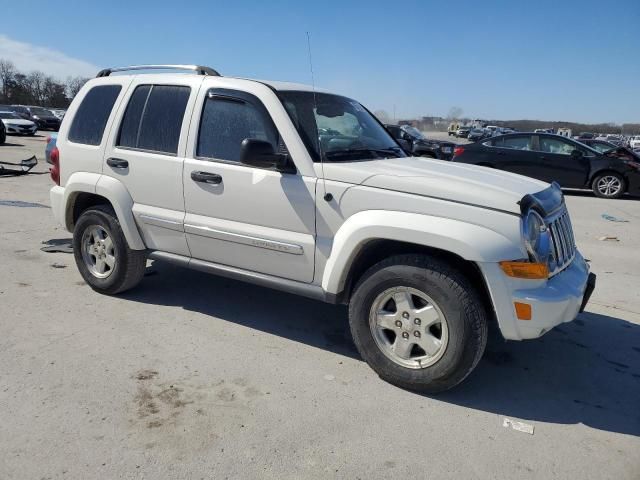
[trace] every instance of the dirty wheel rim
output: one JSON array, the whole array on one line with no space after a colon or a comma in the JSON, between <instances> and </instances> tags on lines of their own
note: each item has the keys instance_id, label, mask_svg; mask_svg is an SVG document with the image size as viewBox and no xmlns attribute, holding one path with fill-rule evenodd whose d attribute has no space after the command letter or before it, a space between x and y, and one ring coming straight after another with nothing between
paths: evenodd
<instances>
[{"instance_id":1,"label":"dirty wheel rim","mask_svg":"<svg viewBox=\"0 0 640 480\"><path fill-rule=\"evenodd\" d=\"M416 289L408 287L393 287L379 294L375 299L372 305L369 318L370 328L376 343L384 355L398 365L409 368L418 369L429 367L438 361L445 352L448 342L448 326L445 316L437 304L425 293Z\"/></svg>"},{"instance_id":2,"label":"dirty wheel rim","mask_svg":"<svg viewBox=\"0 0 640 480\"><path fill-rule=\"evenodd\" d=\"M98 278L107 278L113 271L116 264L115 248L108 231L99 225L92 225L85 229L82 239L82 254L83 260L87 268L92 275Z\"/></svg>"},{"instance_id":3,"label":"dirty wheel rim","mask_svg":"<svg viewBox=\"0 0 640 480\"><path fill-rule=\"evenodd\" d=\"M620 179L615 176L609 175L610 176L605 176L599 179L597 186L598 190L602 195L609 196L613 196L619 193L622 187Z\"/></svg>"}]
</instances>

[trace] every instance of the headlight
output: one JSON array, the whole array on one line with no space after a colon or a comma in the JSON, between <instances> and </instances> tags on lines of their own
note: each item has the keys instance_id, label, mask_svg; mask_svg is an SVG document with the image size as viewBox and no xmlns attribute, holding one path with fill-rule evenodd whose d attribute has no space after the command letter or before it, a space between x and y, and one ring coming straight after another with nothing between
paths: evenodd
<instances>
[{"instance_id":1,"label":"headlight","mask_svg":"<svg viewBox=\"0 0 640 480\"><path fill-rule=\"evenodd\" d=\"M550 240L549 233L542 217L536 212L530 209L523 221L523 237L526 249L532 260L538 263L547 263L550 251Z\"/></svg>"},{"instance_id":2,"label":"headlight","mask_svg":"<svg viewBox=\"0 0 640 480\"><path fill-rule=\"evenodd\" d=\"M37 115L33 115L33 118L37 120L39 119L39 116Z\"/></svg>"}]
</instances>

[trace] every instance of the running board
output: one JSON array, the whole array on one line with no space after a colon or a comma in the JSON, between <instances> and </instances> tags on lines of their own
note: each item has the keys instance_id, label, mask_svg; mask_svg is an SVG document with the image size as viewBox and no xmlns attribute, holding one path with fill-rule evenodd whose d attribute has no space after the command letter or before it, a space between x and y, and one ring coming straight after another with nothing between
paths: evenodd
<instances>
[{"instance_id":1,"label":"running board","mask_svg":"<svg viewBox=\"0 0 640 480\"><path fill-rule=\"evenodd\" d=\"M180 266L224 277L242 281L269 288L275 289L329 303L338 303L335 295L328 294L319 286L290 280L274 276L245 270L233 267L161 251L153 251L148 255L148 259L164 261Z\"/></svg>"}]
</instances>

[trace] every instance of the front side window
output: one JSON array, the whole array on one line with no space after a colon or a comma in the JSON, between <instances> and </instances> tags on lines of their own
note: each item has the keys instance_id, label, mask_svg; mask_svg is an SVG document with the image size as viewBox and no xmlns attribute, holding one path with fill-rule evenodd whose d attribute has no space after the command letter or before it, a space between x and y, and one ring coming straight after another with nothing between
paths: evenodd
<instances>
[{"instance_id":1,"label":"front side window","mask_svg":"<svg viewBox=\"0 0 640 480\"><path fill-rule=\"evenodd\" d=\"M75 143L97 146L101 144L106 125L116 100L121 90L121 85L101 85L92 88L85 96L74 117L68 136L68 140Z\"/></svg>"},{"instance_id":2,"label":"front side window","mask_svg":"<svg viewBox=\"0 0 640 480\"><path fill-rule=\"evenodd\" d=\"M569 142L565 141L561 139L549 137L540 137L539 141L540 143L540 149L542 152L554 154L567 155L571 155L572 151L577 149L576 146Z\"/></svg>"},{"instance_id":3,"label":"front side window","mask_svg":"<svg viewBox=\"0 0 640 480\"><path fill-rule=\"evenodd\" d=\"M304 91L282 91L278 94L285 108L314 161L348 161L387 158L405 157L406 155L386 129L361 105L356 101L337 95Z\"/></svg>"},{"instance_id":4,"label":"front side window","mask_svg":"<svg viewBox=\"0 0 640 480\"><path fill-rule=\"evenodd\" d=\"M178 148L183 119L191 88L187 86L161 85L141 85L136 88L130 99L122 121L116 145L122 147L176 155Z\"/></svg>"},{"instance_id":5,"label":"front side window","mask_svg":"<svg viewBox=\"0 0 640 480\"><path fill-rule=\"evenodd\" d=\"M197 157L239 162L242 141L246 139L256 139L270 142L276 152L281 144L277 130L264 106L255 96L242 92L230 91L226 89L214 89L209 92L203 108L196 152Z\"/></svg>"}]
</instances>

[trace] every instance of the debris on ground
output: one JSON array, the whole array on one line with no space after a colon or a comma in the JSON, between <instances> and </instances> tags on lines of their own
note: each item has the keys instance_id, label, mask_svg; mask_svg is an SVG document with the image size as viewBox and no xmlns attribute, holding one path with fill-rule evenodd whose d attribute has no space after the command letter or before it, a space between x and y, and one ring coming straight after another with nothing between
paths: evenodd
<instances>
[{"instance_id":1,"label":"debris on ground","mask_svg":"<svg viewBox=\"0 0 640 480\"><path fill-rule=\"evenodd\" d=\"M599 238L600 241L614 241L619 242L620 240L615 236L610 236L606 235Z\"/></svg>"},{"instance_id":2,"label":"debris on ground","mask_svg":"<svg viewBox=\"0 0 640 480\"><path fill-rule=\"evenodd\" d=\"M532 435L534 434L534 426L530 424L523 422L509 419L505 417L503 420L503 427L508 428L525 433Z\"/></svg>"},{"instance_id":3,"label":"debris on ground","mask_svg":"<svg viewBox=\"0 0 640 480\"><path fill-rule=\"evenodd\" d=\"M52 268L61 269L67 268L67 265L62 264L55 262L51 265Z\"/></svg>"},{"instance_id":4,"label":"debris on ground","mask_svg":"<svg viewBox=\"0 0 640 480\"><path fill-rule=\"evenodd\" d=\"M41 242L46 246L41 248L41 251L48 253L55 253L53 252L62 253L73 253L72 239L53 239Z\"/></svg>"},{"instance_id":5,"label":"debris on ground","mask_svg":"<svg viewBox=\"0 0 640 480\"><path fill-rule=\"evenodd\" d=\"M609 221L614 222L628 223L629 221L625 219L621 219L605 213L604 213L600 216L604 219Z\"/></svg>"},{"instance_id":6,"label":"debris on ground","mask_svg":"<svg viewBox=\"0 0 640 480\"><path fill-rule=\"evenodd\" d=\"M37 165L37 159L35 155L31 156L33 157L21 161L18 163L12 162L0 161L0 177L5 176L17 176L29 174L31 169ZM13 167L15 168L8 168Z\"/></svg>"}]
</instances>

